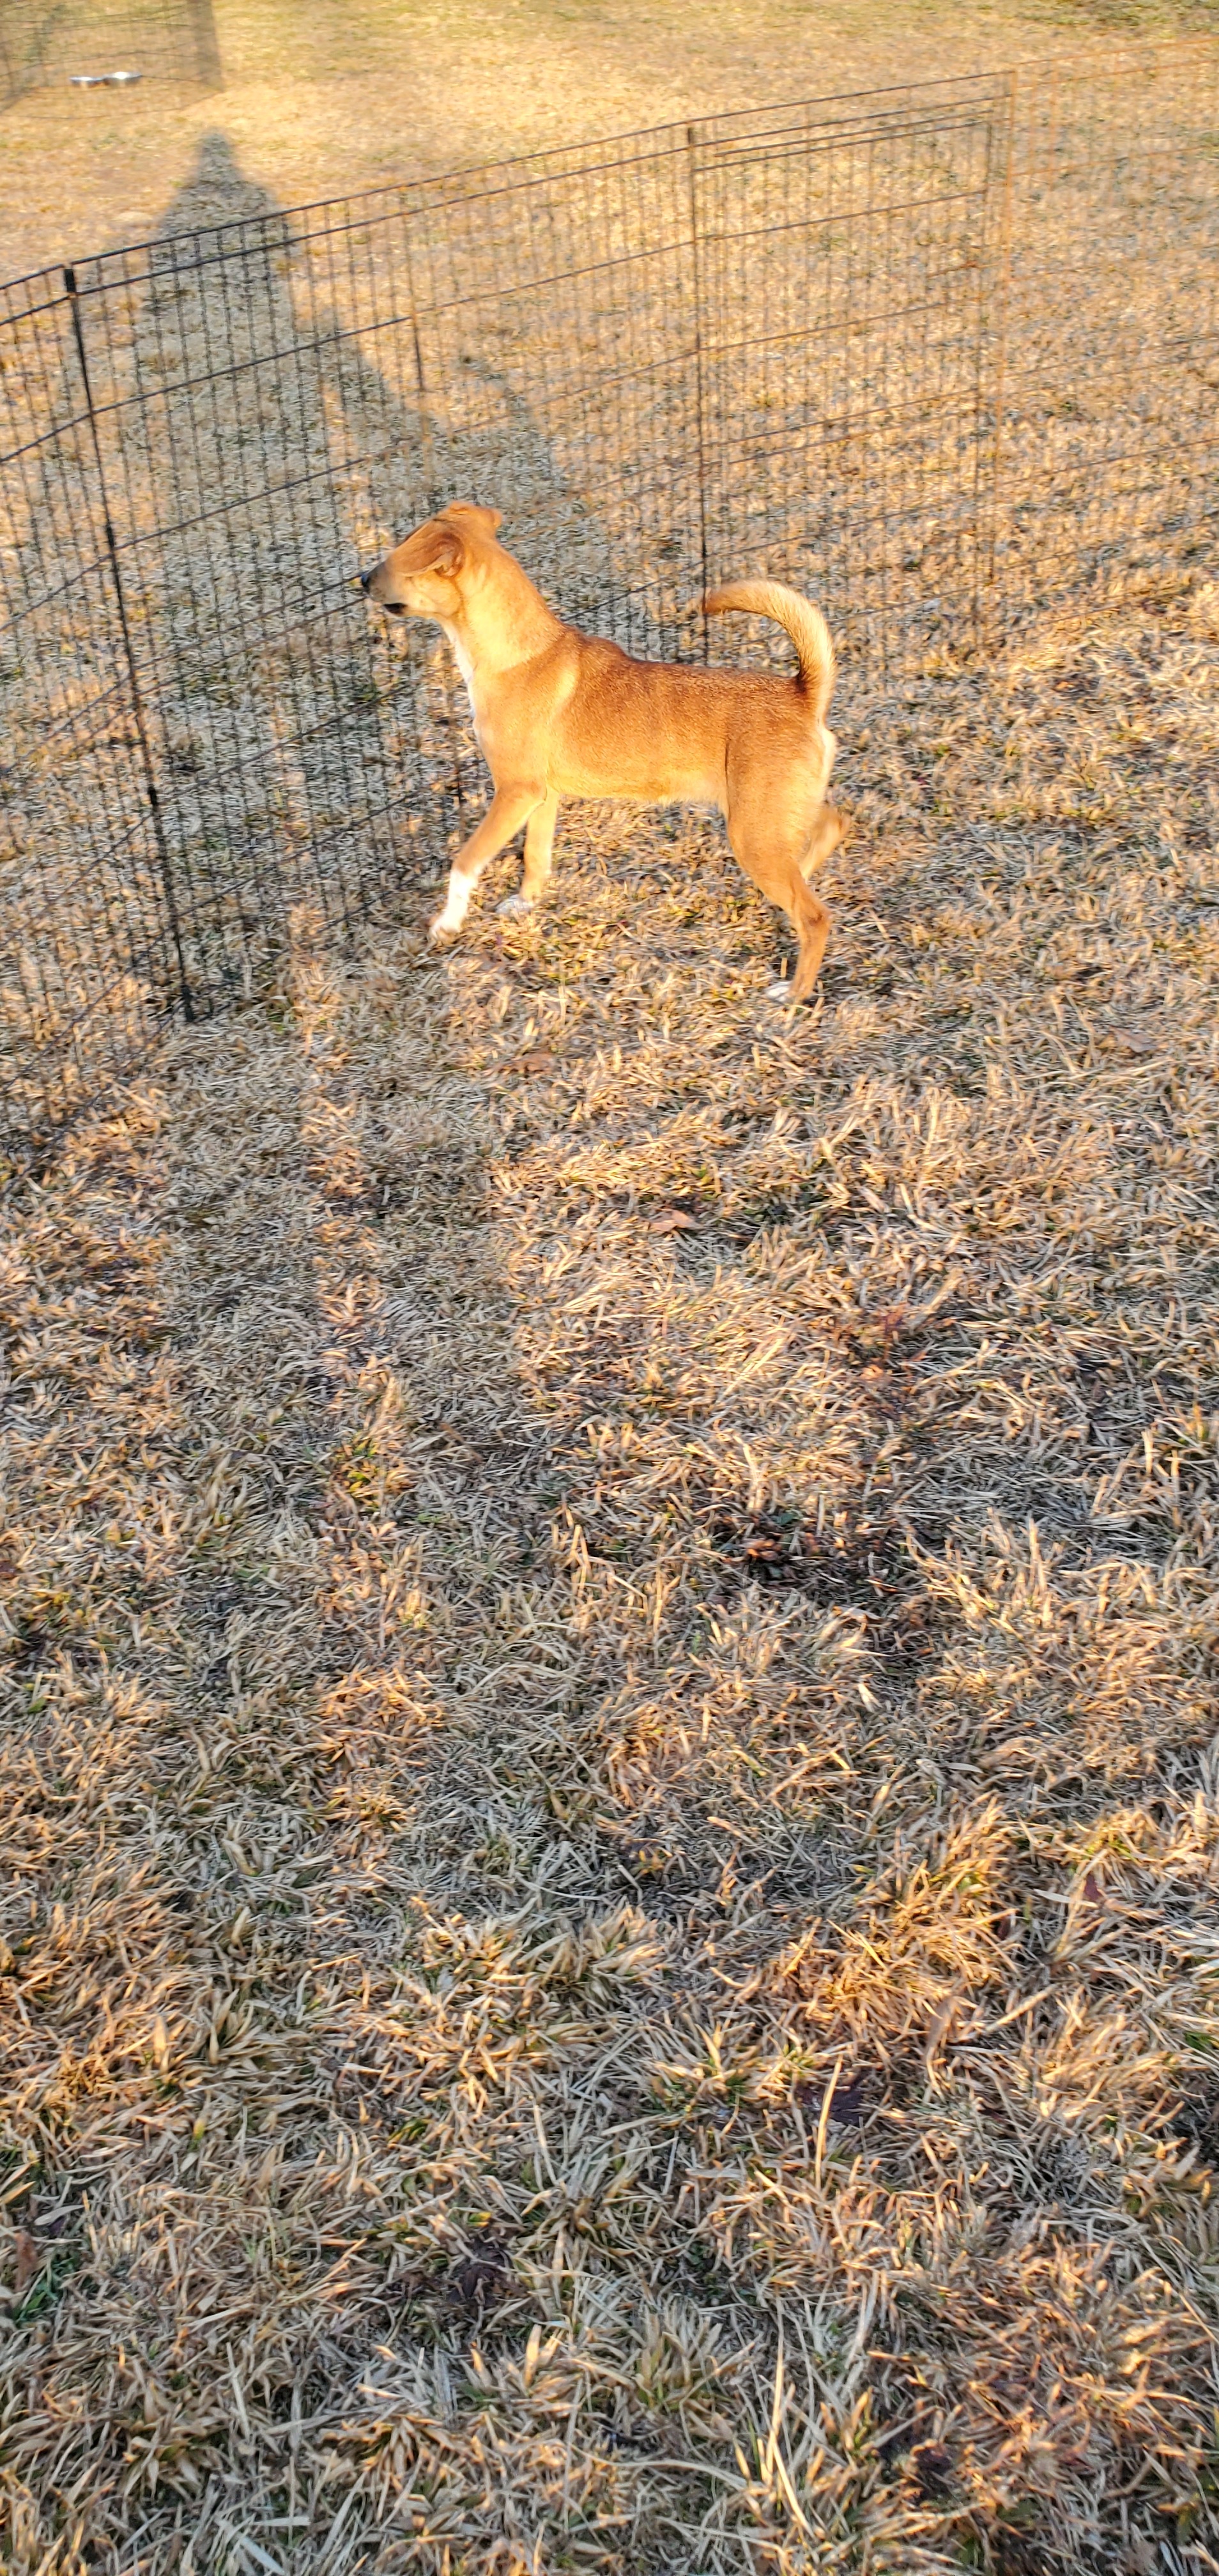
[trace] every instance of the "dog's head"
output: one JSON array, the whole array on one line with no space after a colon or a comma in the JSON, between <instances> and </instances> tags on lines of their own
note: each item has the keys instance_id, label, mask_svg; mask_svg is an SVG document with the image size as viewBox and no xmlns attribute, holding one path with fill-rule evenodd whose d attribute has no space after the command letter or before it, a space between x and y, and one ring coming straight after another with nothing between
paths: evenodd
<instances>
[{"instance_id":1,"label":"dog's head","mask_svg":"<svg viewBox=\"0 0 1219 2576\"><path fill-rule=\"evenodd\" d=\"M367 596L394 616L412 615L444 620L454 617L460 607L463 577L469 574L482 542L493 540L502 518L498 511L465 503L452 503L413 532L360 579Z\"/></svg>"}]
</instances>

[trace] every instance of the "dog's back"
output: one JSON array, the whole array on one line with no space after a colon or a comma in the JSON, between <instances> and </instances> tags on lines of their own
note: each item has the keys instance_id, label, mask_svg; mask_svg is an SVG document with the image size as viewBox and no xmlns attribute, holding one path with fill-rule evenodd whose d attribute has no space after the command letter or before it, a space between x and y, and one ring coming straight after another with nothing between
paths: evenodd
<instances>
[{"instance_id":1,"label":"dog's back","mask_svg":"<svg viewBox=\"0 0 1219 2576\"><path fill-rule=\"evenodd\" d=\"M759 734L783 757L827 774L832 748L813 701L798 679L635 660L611 643L568 632L538 666L533 711L550 784L559 795L628 797L646 801L723 801L734 747ZM553 665L553 695L543 679Z\"/></svg>"}]
</instances>

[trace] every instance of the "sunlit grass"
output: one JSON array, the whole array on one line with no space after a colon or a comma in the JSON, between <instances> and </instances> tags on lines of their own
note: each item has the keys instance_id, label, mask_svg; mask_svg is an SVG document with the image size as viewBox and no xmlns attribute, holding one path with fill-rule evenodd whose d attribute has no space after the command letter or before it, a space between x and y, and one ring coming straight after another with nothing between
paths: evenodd
<instances>
[{"instance_id":1,"label":"sunlit grass","mask_svg":"<svg viewBox=\"0 0 1219 2576\"><path fill-rule=\"evenodd\" d=\"M172 1080L134 1094L9 1214L5 1247L4 2219L7 2563L20 2570L207 2568L676 2571L1193 2569L1214 2549L1215 1984L1216 1256L1215 602L1099 624L981 678L937 682L934 776L923 710L891 708L843 762L858 834L834 865L835 942L819 1003L787 1018L764 1002L782 932L707 829L605 811L567 816L553 901L525 931L496 921L490 884L449 960L426 955L421 924L343 964L300 915L281 994L181 1044Z\"/></svg>"}]
</instances>

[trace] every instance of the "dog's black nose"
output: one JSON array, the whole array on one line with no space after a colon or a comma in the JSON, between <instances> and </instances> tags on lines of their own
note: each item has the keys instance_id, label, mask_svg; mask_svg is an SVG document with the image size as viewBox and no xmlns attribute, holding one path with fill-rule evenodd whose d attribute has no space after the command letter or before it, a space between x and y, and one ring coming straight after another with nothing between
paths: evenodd
<instances>
[{"instance_id":1,"label":"dog's black nose","mask_svg":"<svg viewBox=\"0 0 1219 2576\"><path fill-rule=\"evenodd\" d=\"M363 588L367 592L370 587L373 576L371 571L362 571L359 577Z\"/></svg>"}]
</instances>

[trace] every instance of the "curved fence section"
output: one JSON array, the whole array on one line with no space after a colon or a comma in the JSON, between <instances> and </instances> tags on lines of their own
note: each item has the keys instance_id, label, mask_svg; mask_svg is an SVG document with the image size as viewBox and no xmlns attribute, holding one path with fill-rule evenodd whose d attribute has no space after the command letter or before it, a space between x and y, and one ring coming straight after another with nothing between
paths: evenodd
<instances>
[{"instance_id":1,"label":"curved fence section","mask_svg":"<svg viewBox=\"0 0 1219 2576\"><path fill-rule=\"evenodd\" d=\"M1107 91L1006 74L705 121L292 212L269 206L211 231L184 230L9 288L0 298L0 876L4 1150L20 1160L115 1073L140 1063L169 1015L204 1013L261 985L302 896L340 932L391 908L405 879L438 873L484 796L466 709L435 636L369 618L356 568L447 497L496 502L508 541L564 613L646 655L770 654L775 636L709 631L698 604L708 581L766 570L806 588L825 606L842 652L844 705L992 644L1020 619L1188 571L1213 529L1216 189L1214 48L1168 51L1152 119L1146 78L1113 65Z\"/></svg>"},{"instance_id":2,"label":"curved fence section","mask_svg":"<svg viewBox=\"0 0 1219 2576\"><path fill-rule=\"evenodd\" d=\"M214 88L221 84L221 67L212 0L0 0L0 107L36 89L71 82L94 84L150 77Z\"/></svg>"}]
</instances>

